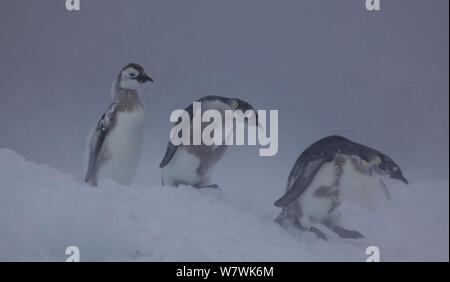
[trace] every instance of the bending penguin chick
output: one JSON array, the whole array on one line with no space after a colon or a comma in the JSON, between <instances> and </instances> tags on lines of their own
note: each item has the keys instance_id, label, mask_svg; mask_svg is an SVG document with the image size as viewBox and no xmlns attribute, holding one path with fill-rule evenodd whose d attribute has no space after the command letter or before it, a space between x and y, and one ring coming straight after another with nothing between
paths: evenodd
<instances>
[{"instance_id":1,"label":"bending penguin chick","mask_svg":"<svg viewBox=\"0 0 450 282\"><path fill-rule=\"evenodd\" d=\"M389 157L375 150L340 136L329 136L314 143L310 146L300 155L291 171L289 176L285 195L275 202L274 205L283 209L275 221L282 226L290 222L304 230L312 231L320 238L326 240L326 235L312 224L321 223L342 238L364 238L361 233L343 228L338 208L342 202L345 195L353 189L358 189L368 181L374 180L374 173L386 175L393 179L396 179L408 184L399 166ZM378 184L388 198L388 191L381 179Z\"/></svg>"},{"instance_id":2,"label":"bending penguin chick","mask_svg":"<svg viewBox=\"0 0 450 282\"><path fill-rule=\"evenodd\" d=\"M141 152L143 137L145 113L143 104L139 95L138 87L142 84L149 81L153 82L140 65L132 63L121 69L113 84L111 95L113 100L106 111L101 117L91 134L87 149L87 167L84 182L92 186L97 186L98 178L107 178L113 180L121 185L129 185L134 177L138 164Z\"/></svg>"},{"instance_id":3,"label":"bending penguin chick","mask_svg":"<svg viewBox=\"0 0 450 282\"><path fill-rule=\"evenodd\" d=\"M166 151L160 166L162 168L161 179L163 186L172 186L176 187L181 184L185 185L189 185L195 188L217 188L219 185L210 183L210 175L211 169L223 156L227 150L227 146L224 141L231 136L224 132L223 137L222 145L205 145L202 140L201 145L193 145L193 125L192 127L193 116L201 113L194 113L193 103L185 109L190 117L190 128L191 132L190 137L190 145L173 145L171 141L168 142ZM252 110L255 114L255 119L248 119L248 125L258 125L258 118L256 112L249 103L240 99L217 96L206 96L196 101L201 103L201 111L204 112L211 109L219 111L222 117L222 126L225 119L224 116L225 110L240 110L245 113L248 110ZM201 133L208 124L202 123L201 128ZM181 122L181 117L180 117L174 126Z\"/></svg>"}]
</instances>

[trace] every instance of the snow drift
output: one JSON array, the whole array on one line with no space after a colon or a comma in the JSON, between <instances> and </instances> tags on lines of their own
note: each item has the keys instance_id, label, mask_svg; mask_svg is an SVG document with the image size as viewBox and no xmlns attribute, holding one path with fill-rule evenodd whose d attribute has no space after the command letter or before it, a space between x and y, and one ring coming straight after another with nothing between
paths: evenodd
<instances>
[{"instance_id":1,"label":"snow drift","mask_svg":"<svg viewBox=\"0 0 450 282\"><path fill-rule=\"evenodd\" d=\"M269 201L265 204L245 203L224 186L217 190L209 189L196 190L189 187L172 188L137 186L120 186L110 181L104 181L96 188L88 187L77 182L72 176L61 173L45 165L33 164L10 150L0 149L0 261L65 261L65 248L72 245L79 247L81 261L366 261L365 249L372 245L379 247L382 261L449 260L449 180L430 183L413 183L407 188L403 185L389 185L393 198L374 213L345 202L342 208L345 226L361 231L367 238L359 240L344 240L322 228L328 235L329 241L318 240L314 235L293 230L284 230L272 221L278 212Z\"/></svg>"}]
</instances>

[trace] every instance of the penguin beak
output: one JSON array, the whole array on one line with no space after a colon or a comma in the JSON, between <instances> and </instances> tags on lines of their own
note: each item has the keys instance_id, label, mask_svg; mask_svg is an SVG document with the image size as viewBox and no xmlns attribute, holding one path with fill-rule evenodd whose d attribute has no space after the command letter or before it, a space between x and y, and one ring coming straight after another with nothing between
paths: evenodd
<instances>
[{"instance_id":1,"label":"penguin beak","mask_svg":"<svg viewBox=\"0 0 450 282\"><path fill-rule=\"evenodd\" d=\"M139 81L137 82L144 83L148 81L153 82L153 81L147 74L143 73L144 74L140 74L137 79Z\"/></svg>"},{"instance_id":2,"label":"penguin beak","mask_svg":"<svg viewBox=\"0 0 450 282\"><path fill-rule=\"evenodd\" d=\"M399 180L406 184L407 185L409 185L409 183L407 179L401 174L399 175L397 175L393 178Z\"/></svg>"},{"instance_id":3,"label":"penguin beak","mask_svg":"<svg viewBox=\"0 0 450 282\"><path fill-rule=\"evenodd\" d=\"M402 175L401 176L399 179L400 180L406 184L407 185L409 185L409 183L407 179Z\"/></svg>"}]
</instances>

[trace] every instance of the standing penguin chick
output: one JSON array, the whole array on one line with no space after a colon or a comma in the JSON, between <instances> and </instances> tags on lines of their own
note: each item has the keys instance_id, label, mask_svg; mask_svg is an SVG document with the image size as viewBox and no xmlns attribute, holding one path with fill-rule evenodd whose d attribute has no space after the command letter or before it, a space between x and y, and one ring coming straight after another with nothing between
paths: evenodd
<instances>
[{"instance_id":1,"label":"standing penguin chick","mask_svg":"<svg viewBox=\"0 0 450 282\"><path fill-rule=\"evenodd\" d=\"M391 178L400 180L408 184L399 167L391 158L373 149L351 141L341 136L329 136L318 141L311 145L300 155L290 173L285 195L275 202L275 206L283 208L282 212L275 221L283 226L289 220L302 229L314 232L318 237L326 240L326 236L323 232L311 225L313 223L321 223L343 238L360 238L364 237L360 232L345 229L342 225L338 209L346 193L354 189L358 189L374 178L373 172L383 175L387 175ZM387 196L389 191L381 180L377 183Z\"/></svg>"},{"instance_id":2,"label":"standing penguin chick","mask_svg":"<svg viewBox=\"0 0 450 282\"><path fill-rule=\"evenodd\" d=\"M200 113L193 113L193 103L186 108L186 111L190 115L191 130L191 138L190 145L182 145L175 146L169 140L165 155L160 165L162 169L161 180L163 185L174 186L176 187L181 184L185 185L189 185L196 188L217 188L218 184L210 184L210 170L225 154L227 147L223 141L221 145L205 145L202 141L200 145L192 145L192 132L193 128L192 124L193 116ZM230 98L218 96L206 96L196 101L201 103L202 112L213 109L220 111L223 121L225 120L224 116L225 110L240 110L244 112L251 109L255 114L255 119L249 119L248 125L258 125L258 118L256 112L248 102L235 98ZM207 125L202 123L202 132ZM224 139L228 138L224 133ZM180 118L175 127L181 120ZM253 120L257 123L252 124Z\"/></svg>"},{"instance_id":3,"label":"standing penguin chick","mask_svg":"<svg viewBox=\"0 0 450 282\"><path fill-rule=\"evenodd\" d=\"M101 117L93 131L90 137L87 150L87 159L88 157L87 169L84 181L92 186L97 186L98 178L106 178L111 179L122 185L129 185L134 177L138 164L142 145L144 120L145 116L144 107L139 94L138 87L142 84L149 81L153 82L140 65L132 63L124 67L119 73L113 84L111 96L113 100L106 111Z\"/></svg>"}]
</instances>

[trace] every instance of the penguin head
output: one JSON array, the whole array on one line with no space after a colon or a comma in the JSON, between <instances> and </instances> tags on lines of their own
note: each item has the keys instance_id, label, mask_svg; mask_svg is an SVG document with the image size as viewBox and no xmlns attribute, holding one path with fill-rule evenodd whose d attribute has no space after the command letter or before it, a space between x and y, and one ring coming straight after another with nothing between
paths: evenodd
<instances>
[{"instance_id":1,"label":"penguin head","mask_svg":"<svg viewBox=\"0 0 450 282\"><path fill-rule=\"evenodd\" d=\"M381 155L377 157L374 162L378 163L376 165L381 171L390 176L390 178L399 180L405 183L405 184L409 184L409 183L405 177L404 177L400 168L392 159L385 155L379 154Z\"/></svg>"},{"instance_id":2,"label":"penguin head","mask_svg":"<svg viewBox=\"0 0 450 282\"><path fill-rule=\"evenodd\" d=\"M251 110L254 115L255 119L248 119L249 123L249 125L255 125L261 128L261 126L258 122L258 115L256 110L247 102L243 100L237 98L233 98L229 100L229 105L233 111L236 110L241 110L245 115L246 111ZM249 118L252 116L248 116Z\"/></svg>"},{"instance_id":3,"label":"penguin head","mask_svg":"<svg viewBox=\"0 0 450 282\"><path fill-rule=\"evenodd\" d=\"M144 83L148 81L153 82L153 80L148 76L143 68L139 65L134 63L130 63L121 70L119 74L119 84L120 88L127 89L136 89L140 86L139 85Z\"/></svg>"}]
</instances>

